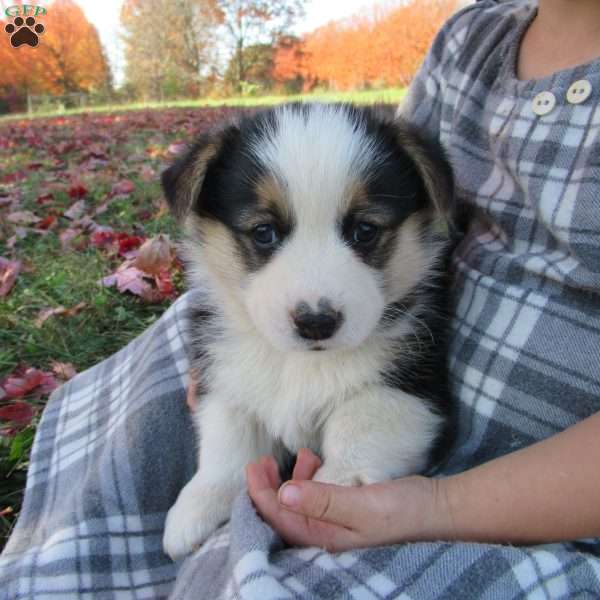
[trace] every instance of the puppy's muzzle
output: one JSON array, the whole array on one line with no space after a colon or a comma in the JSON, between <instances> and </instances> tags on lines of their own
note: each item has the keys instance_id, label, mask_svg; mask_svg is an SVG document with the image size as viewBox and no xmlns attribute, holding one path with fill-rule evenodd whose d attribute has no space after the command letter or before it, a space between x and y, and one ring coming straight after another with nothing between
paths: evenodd
<instances>
[{"instance_id":1,"label":"puppy's muzzle","mask_svg":"<svg viewBox=\"0 0 600 600\"><path fill-rule=\"evenodd\" d=\"M335 310L327 299L321 298L318 303L318 310L314 312L307 302L300 302L291 314L292 320L298 334L304 339L317 341L331 338L339 328L343 321L343 314L339 311Z\"/></svg>"}]
</instances>

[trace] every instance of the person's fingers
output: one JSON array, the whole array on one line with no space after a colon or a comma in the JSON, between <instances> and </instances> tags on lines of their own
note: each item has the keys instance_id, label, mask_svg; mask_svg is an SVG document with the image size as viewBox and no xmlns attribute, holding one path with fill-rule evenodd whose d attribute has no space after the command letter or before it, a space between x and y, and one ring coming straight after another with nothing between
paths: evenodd
<instances>
[{"instance_id":1,"label":"person's fingers","mask_svg":"<svg viewBox=\"0 0 600 600\"><path fill-rule=\"evenodd\" d=\"M278 498L281 505L288 510L298 513L310 518L338 525L355 530L373 517L373 512L375 508L370 500L370 494L363 488L341 486L317 482L293 480L284 484L279 490Z\"/></svg>"},{"instance_id":2,"label":"person's fingers","mask_svg":"<svg viewBox=\"0 0 600 600\"><path fill-rule=\"evenodd\" d=\"M321 465L321 459L309 449L305 448L301 448L298 452L293 472L292 479L297 480L308 480L312 479L314 475Z\"/></svg>"},{"instance_id":3,"label":"person's fingers","mask_svg":"<svg viewBox=\"0 0 600 600\"><path fill-rule=\"evenodd\" d=\"M278 490L281 484L281 480L279 472L279 467L275 459L271 456L263 456L260 460L260 464L262 465L266 472L268 478L271 485L274 490Z\"/></svg>"},{"instance_id":4,"label":"person's fingers","mask_svg":"<svg viewBox=\"0 0 600 600\"><path fill-rule=\"evenodd\" d=\"M277 500L277 494L278 486L274 486L268 471L263 462L258 462L254 463L249 463L246 467L246 476L248 487L248 492L253 501L260 499L262 504L272 505L273 509L276 508Z\"/></svg>"},{"instance_id":5,"label":"person's fingers","mask_svg":"<svg viewBox=\"0 0 600 600\"><path fill-rule=\"evenodd\" d=\"M258 513L287 543L293 546L317 546L326 548L332 552L359 546L357 535L351 530L328 523L317 521L284 509L279 503L276 488L274 490L267 466L268 461L264 460L257 463L249 463L246 468L248 492Z\"/></svg>"}]
</instances>

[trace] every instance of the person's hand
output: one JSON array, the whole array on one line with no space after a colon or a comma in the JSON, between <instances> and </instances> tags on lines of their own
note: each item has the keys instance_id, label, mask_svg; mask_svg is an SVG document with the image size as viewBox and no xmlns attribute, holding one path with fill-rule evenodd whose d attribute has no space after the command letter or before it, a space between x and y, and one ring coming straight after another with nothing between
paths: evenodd
<instances>
[{"instance_id":1,"label":"person's hand","mask_svg":"<svg viewBox=\"0 0 600 600\"><path fill-rule=\"evenodd\" d=\"M310 481L321 464L320 459L308 449L300 449L291 480L282 486L276 461L272 456L264 457L258 462L249 464L246 470L249 494L262 518L274 528L288 544L298 546L318 546L334 552L355 548L429 539L435 539L442 522L449 522L447 504L438 481L419 476L413 476L387 482L359 487L346 487Z\"/></svg>"}]
</instances>

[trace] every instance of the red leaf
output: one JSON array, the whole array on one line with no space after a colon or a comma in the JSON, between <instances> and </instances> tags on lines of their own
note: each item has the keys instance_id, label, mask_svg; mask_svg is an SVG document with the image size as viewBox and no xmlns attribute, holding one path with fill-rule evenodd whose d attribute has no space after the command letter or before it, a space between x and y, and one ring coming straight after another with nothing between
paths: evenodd
<instances>
[{"instance_id":1,"label":"red leaf","mask_svg":"<svg viewBox=\"0 0 600 600\"><path fill-rule=\"evenodd\" d=\"M53 201L54 197L52 193L47 193L37 197L36 203L41 205L49 203Z\"/></svg>"},{"instance_id":2,"label":"red leaf","mask_svg":"<svg viewBox=\"0 0 600 600\"><path fill-rule=\"evenodd\" d=\"M0 420L12 422L20 426L25 426L29 424L35 414L33 407L24 402L16 401L6 406L0 407Z\"/></svg>"},{"instance_id":3,"label":"red leaf","mask_svg":"<svg viewBox=\"0 0 600 600\"><path fill-rule=\"evenodd\" d=\"M0 178L0 183L4 183L6 184L10 183L14 183L26 177L26 174L22 172L16 172L14 173L8 174Z\"/></svg>"},{"instance_id":4,"label":"red leaf","mask_svg":"<svg viewBox=\"0 0 600 600\"><path fill-rule=\"evenodd\" d=\"M37 228L40 229L46 230L50 228L56 221L56 216L54 215L48 215L47 217L43 219L39 224L38 222Z\"/></svg>"},{"instance_id":5,"label":"red leaf","mask_svg":"<svg viewBox=\"0 0 600 600\"><path fill-rule=\"evenodd\" d=\"M90 237L91 242L95 247L102 248L108 247L114 243L116 234L112 231L98 231L93 233Z\"/></svg>"},{"instance_id":6,"label":"red leaf","mask_svg":"<svg viewBox=\"0 0 600 600\"><path fill-rule=\"evenodd\" d=\"M44 374L43 372L33 368L28 368L23 377L8 377L2 386L8 398L13 398L22 397L39 386L44 382Z\"/></svg>"},{"instance_id":7,"label":"red leaf","mask_svg":"<svg viewBox=\"0 0 600 600\"><path fill-rule=\"evenodd\" d=\"M115 184L112 189L112 195L129 195L135 191L135 184L130 180L124 180Z\"/></svg>"},{"instance_id":8,"label":"red leaf","mask_svg":"<svg viewBox=\"0 0 600 600\"><path fill-rule=\"evenodd\" d=\"M73 199L80 199L85 197L88 193L87 188L81 184L75 183L70 186L69 192L69 196Z\"/></svg>"},{"instance_id":9,"label":"red leaf","mask_svg":"<svg viewBox=\"0 0 600 600\"><path fill-rule=\"evenodd\" d=\"M144 239L138 236L131 236L119 239L118 245L119 243L118 254L127 258L132 258L129 256L127 256L131 251L137 249L144 241Z\"/></svg>"},{"instance_id":10,"label":"red leaf","mask_svg":"<svg viewBox=\"0 0 600 600\"><path fill-rule=\"evenodd\" d=\"M175 289L171 279L170 273L166 270L162 270L158 275L155 275L155 280L158 290L162 294L164 298L170 297L175 293Z\"/></svg>"}]
</instances>

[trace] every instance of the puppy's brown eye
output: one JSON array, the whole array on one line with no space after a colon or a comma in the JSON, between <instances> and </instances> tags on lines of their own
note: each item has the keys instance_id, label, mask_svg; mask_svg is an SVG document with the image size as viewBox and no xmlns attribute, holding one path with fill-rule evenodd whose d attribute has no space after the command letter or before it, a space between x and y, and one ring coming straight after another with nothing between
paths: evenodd
<instances>
[{"instance_id":1,"label":"puppy's brown eye","mask_svg":"<svg viewBox=\"0 0 600 600\"><path fill-rule=\"evenodd\" d=\"M278 244L280 240L280 235L273 225L267 224L261 224L253 228L253 239L258 246L262 248L270 248Z\"/></svg>"},{"instance_id":2,"label":"puppy's brown eye","mask_svg":"<svg viewBox=\"0 0 600 600\"><path fill-rule=\"evenodd\" d=\"M352 241L356 244L366 245L371 244L375 241L379 233L379 228L375 225L365 222L359 222L355 227L352 233Z\"/></svg>"}]
</instances>

